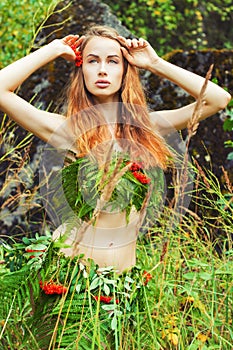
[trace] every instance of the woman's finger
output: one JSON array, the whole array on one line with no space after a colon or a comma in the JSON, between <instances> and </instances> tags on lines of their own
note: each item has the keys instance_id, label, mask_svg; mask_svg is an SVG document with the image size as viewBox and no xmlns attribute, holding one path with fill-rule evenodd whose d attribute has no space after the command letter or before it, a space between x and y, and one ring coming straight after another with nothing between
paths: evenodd
<instances>
[{"instance_id":1,"label":"woman's finger","mask_svg":"<svg viewBox=\"0 0 233 350\"><path fill-rule=\"evenodd\" d=\"M135 39L132 39L131 43L131 47L136 48L138 48L139 44L139 41L138 40L134 38Z\"/></svg>"},{"instance_id":2,"label":"woman's finger","mask_svg":"<svg viewBox=\"0 0 233 350\"><path fill-rule=\"evenodd\" d=\"M130 39L126 39L126 43L129 48L133 47L132 46L132 40Z\"/></svg>"},{"instance_id":3,"label":"woman's finger","mask_svg":"<svg viewBox=\"0 0 233 350\"><path fill-rule=\"evenodd\" d=\"M63 40L68 42L69 41L77 40L79 37L79 35L68 35L64 37Z\"/></svg>"},{"instance_id":4,"label":"woman's finger","mask_svg":"<svg viewBox=\"0 0 233 350\"><path fill-rule=\"evenodd\" d=\"M76 46L76 48L79 47L83 40L84 40L85 36L84 35L80 37L75 40L72 44Z\"/></svg>"},{"instance_id":5,"label":"woman's finger","mask_svg":"<svg viewBox=\"0 0 233 350\"><path fill-rule=\"evenodd\" d=\"M148 46L147 45L146 41L142 38L138 38L140 39L137 41L139 41L139 45L142 47Z\"/></svg>"},{"instance_id":6,"label":"woman's finger","mask_svg":"<svg viewBox=\"0 0 233 350\"><path fill-rule=\"evenodd\" d=\"M121 36L117 36L117 38L121 43L126 45L127 40L126 39L126 38Z\"/></svg>"}]
</instances>

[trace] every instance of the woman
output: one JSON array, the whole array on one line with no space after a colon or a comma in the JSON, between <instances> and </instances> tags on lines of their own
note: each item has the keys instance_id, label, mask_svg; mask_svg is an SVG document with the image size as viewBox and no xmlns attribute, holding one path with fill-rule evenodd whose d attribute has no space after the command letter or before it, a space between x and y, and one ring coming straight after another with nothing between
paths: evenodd
<instances>
[{"instance_id":1,"label":"woman","mask_svg":"<svg viewBox=\"0 0 233 350\"><path fill-rule=\"evenodd\" d=\"M143 161L144 168L155 167L166 169L171 154L161 136L167 133L171 125L178 130L185 128L193 113L197 102L195 102L179 109L148 113L142 88L140 84L137 69L145 69L164 78L168 79L182 88L197 100L204 82L204 78L167 62L158 56L149 43L143 39L127 39L122 37L113 29L101 26L92 28L83 36L69 35L62 39L56 40L1 70L0 75L0 108L19 124L40 138L56 147L71 151L75 159L91 154L101 168L105 169L114 148L129 154L129 163L124 163L125 171L129 170L134 161ZM65 224L60 226L54 233L54 240L68 230L67 243L71 246L63 250L68 255L84 253L87 258L92 258L101 267L112 265L120 272L135 265L136 260L135 255L139 215L133 205L127 218L124 210L116 210L112 212L111 203L107 210L104 206L110 199L113 189L108 187L110 194L103 191L89 221L69 227ZM57 114L39 110L15 94L14 90L35 71L58 57L62 57L66 60L76 62L77 67L68 91L68 102L66 115ZM212 82L208 82L202 109L201 119L207 118L227 106L231 96L224 90ZM111 140L116 142L113 148Z\"/></svg>"}]
</instances>

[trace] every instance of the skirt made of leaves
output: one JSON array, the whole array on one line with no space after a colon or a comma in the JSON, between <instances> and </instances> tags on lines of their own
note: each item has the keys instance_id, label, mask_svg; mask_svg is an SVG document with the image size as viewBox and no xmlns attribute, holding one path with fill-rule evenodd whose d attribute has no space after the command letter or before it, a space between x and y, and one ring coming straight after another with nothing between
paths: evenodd
<instances>
[{"instance_id":1,"label":"skirt made of leaves","mask_svg":"<svg viewBox=\"0 0 233 350\"><path fill-rule=\"evenodd\" d=\"M72 259L66 257L55 249L51 247L45 254L32 257L29 263L23 266L20 270L7 273L1 280L5 286L11 285L11 293L8 288L4 288L0 295L5 292L5 299L8 292L8 303L11 307L11 314L17 315L16 319L8 317L10 310L4 310L2 317L4 322L8 319L5 329L6 338L0 344L3 349L8 349L6 337L12 336L12 328L16 332L12 341L23 346L16 345L15 349L39 349L43 350L54 349L116 349L117 333L130 330L131 334L145 315L147 294L150 288L151 275L138 266L133 267L130 271L118 274L114 271L113 267L100 268L90 259L86 260L81 256Z\"/></svg>"}]
</instances>

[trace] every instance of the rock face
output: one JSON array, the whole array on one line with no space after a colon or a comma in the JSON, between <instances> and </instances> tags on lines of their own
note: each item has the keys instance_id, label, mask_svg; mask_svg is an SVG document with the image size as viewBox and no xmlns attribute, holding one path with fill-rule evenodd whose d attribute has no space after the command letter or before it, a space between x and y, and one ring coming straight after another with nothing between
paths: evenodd
<instances>
[{"instance_id":1,"label":"rock face","mask_svg":"<svg viewBox=\"0 0 233 350\"><path fill-rule=\"evenodd\" d=\"M202 166L213 169L212 170L219 179L222 174L222 165L228 172L233 181L233 163L227 160L227 155L232 149L224 147L224 141L233 139L233 132L223 132L223 122L226 117L226 113L222 110L221 112L201 122L196 135L192 139L190 147L190 152ZM232 63L233 59L232 51L224 50L206 50L204 51L191 51L187 52L179 51L172 52L165 58L172 63L186 69L205 77L210 65L215 64L212 73L212 78L217 79L219 85L228 89L229 93L233 94L233 67ZM148 91L148 101L152 108L157 110L164 109L172 109L180 107L192 102L194 100L182 90L176 87L170 82L163 79L161 80L151 74L146 82L146 87ZM185 135L185 131L182 133Z\"/></svg>"},{"instance_id":2,"label":"rock face","mask_svg":"<svg viewBox=\"0 0 233 350\"><path fill-rule=\"evenodd\" d=\"M98 24L103 24L111 26L117 29L122 36L131 37L130 32L122 26L115 16L111 14L107 6L96 0L80 0L75 2L64 11L59 11L52 15L47 24L54 25L42 31L37 38L39 45L44 44L56 38L60 38L71 33L82 34L88 27ZM60 58L34 73L22 86L19 93L22 97L29 101L33 98L33 104L45 110L56 111L59 103L58 98L68 82L73 65ZM223 132L222 125L223 112L206 120L201 123L197 134L192 140L190 151L201 165L209 167L211 160L211 167L220 179L222 165L227 169L231 166L229 161L225 161L229 150L224 147L224 140L232 138L232 134ZM171 62L205 76L210 64L214 61L213 77L217 78L221 86L226 86L232 94L233 86L232 51L217 51L185 52L181 51L171 53L167 59ZM142 72L142 80L147 92L149 106L156 110L177 108L193 101L186 93L169 82L152 75L147 72ZM22 212L14 205L4 211L0 210L1 230L2 235L16 235L19 231L28 232L43 232L44 213L37 209L40 198L36 198L37 205L28 206L28 210ZM39 149L43 143L35 137L28 153L36 173L35 159ZM27 133L19 127L17 133L19 138L23 138ZM16 192L16 185L8 188L8 195ZM50 35L57 28L56 24L64 22L62 28ZM62 6L68 5L69 1L63 1ZM2 185L4 181L4 175L1 181ZM1 202L5 203L6 197ZM27 187L21 190L27 191ZM30 215L32 219L27 220Z\"/></svg>"}]
</instances>

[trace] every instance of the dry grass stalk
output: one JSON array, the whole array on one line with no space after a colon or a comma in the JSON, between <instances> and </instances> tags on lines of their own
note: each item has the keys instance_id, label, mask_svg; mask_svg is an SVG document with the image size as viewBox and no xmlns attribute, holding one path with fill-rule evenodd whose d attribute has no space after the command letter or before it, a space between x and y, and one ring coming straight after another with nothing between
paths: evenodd
<instances>
[{"instance_id":1,"label":"dry grass stalk","mask_svg":"<svg viewBox=\"0 0 233 350\"><path fill-rule=\"evenodd\" d=\"M106 156L106 160L104 164L103 174L100 181L99 186L100 190L101 188L105 182L107 178L109 171L109 169L111 161L111 157L113 149L114 143L111 143Z\"/></svg>"},{"instance_id":2,"label":"dry grass stalk","mask_svg":"<svg viewBox=\"0 0 233 350\"><path fill-rule=\"evenodd\" d=\"M102 192L100 199L102 201L109 201L113 192L114 189L120 179L131 166L132 164L132 162L129 163L120 170L120 167L123 159L121 158L119 158L119 159L114 170Z\"/></svg>"},{"instance_id":3,"label":"dry grass stalk","mask_svg":"<svg viewBox=\"0 0 233 350\"><path fill-rule=\"evenodd\" d=\"M160 257L160 262L163 262L166 254L167 254L168 250L168 241L165 241L163 244L162 251Z\"/></svg>"},{"instance_id":4,"label":"dry grass stalk","mask_svg":"<svg viewBox=\"0 0 233 350\"><path fill-rule=\"evenodd\" d=\"M207 189L210 189L211 187L209 183L208 179L205 174L203 170L195 158L194 160L196 168L197 167L199 174L203 180L204 184L206 185Z\"/></svg>"},{"instance_id":5,"label":"dry grass stalk","mask_svg":"<svg viewBox=\"0 0 233 350\"><path fill-rule=\"evenodd\" d=\"M203 220L194 212L191 210L187 208L182 208L185 209L187 213L188 213L197 221L201 224L203 224Z\"/></svg>"},{"instance_id":6,"label":"dry grass stalk","mask_svg":"<svg viewBox=\"0 0 233 350\"><path fill-rule=\"evenodd\" d=\"M221 167L223 174L224 178L227 188L230 193L233 193L233 184L231 182L227 172L224 168L223 166Z\"/></svg>"},{"instance_id":7,"label":"dry grass stalk","mask_svg":"<svg viewBox=\"0 0 233 350\"><path fill-rule=\"evenodd\" d=\"M205 103L205 98L204 100L205 94L205 93L208 83L208 81L211 77L212 72L213 68L213 64L212 64L209 69L206 75L204 83L202 87L196 103L196 105L192 116L188 123L187 127L188 129L188 139L189 139L196 134L199 124L200 116L201 118L203 104Z\"/></svg>"}]
</instances>

